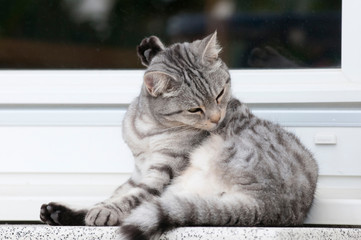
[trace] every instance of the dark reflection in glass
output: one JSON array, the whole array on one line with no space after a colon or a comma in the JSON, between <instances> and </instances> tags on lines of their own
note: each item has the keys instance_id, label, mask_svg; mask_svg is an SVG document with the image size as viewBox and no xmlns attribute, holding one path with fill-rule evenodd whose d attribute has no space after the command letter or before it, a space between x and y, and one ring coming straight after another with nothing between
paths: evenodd
<instances>
[{"instance_id":1,"label":"dark reflection in glass","mask_svg":"<svg viewBox=\"0 0 361 240\"><path fill-rule=\"evenodd\" d=\"M262 68L329 68L340 67L341 59L341 0L254 0L250 1L238 0L138 0L50 0L0 0L0 69L127 69L142 68L135 52L135 47L145 36L158 35L166 45L179 41L190 41L203 37L217 29L220 42L223 47L222 57L231 68L245 69Z\"/></svg>"}]
</instances>

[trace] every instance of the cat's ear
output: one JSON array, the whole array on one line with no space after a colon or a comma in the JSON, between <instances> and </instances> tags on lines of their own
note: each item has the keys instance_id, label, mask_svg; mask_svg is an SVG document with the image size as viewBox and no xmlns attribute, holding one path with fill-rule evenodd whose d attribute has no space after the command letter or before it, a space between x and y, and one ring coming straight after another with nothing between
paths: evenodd
<instances>
[{"instance_id":1,"label":"cat's ear","mask_svg":"<svg viewBox=\"0 0 361 240\"><path fill-rule=\"evenodd\" d=\"M147 67L150 63L154 56L165 49L165 47L158 37L154 36L152 36L142 40L142 42L137 47L137 54L139 58L140 58L143 65Z\"/></svg>"},{"instance_id":2,"label":"cat's ear","mask_svg":"<svg viewBox=\"0 0 361 240\"><path fill-rule=\"evenodd\" d=\"M202 61L208 62L212 62L218 59L218 56L221 50L221 48L217 40L217 31L216 31L202 40L201 39L201 44L200 46L203 52L202 53Z\"/></svg>"},{"instance_id":3,"label":"cat's ear","mask_svg":"<svg viewBox=\"0 0 361 240\"><path fill-rule=\"evenodd\" d=\"M149 94L153 96L154 97L156 97L163 93L169 93L173 90L175 86L175 82L176 82L174 77L166 73L158 71L154 71L156 72L149 72L144 75L144 84Z\"/></svg>"}]
</instances>

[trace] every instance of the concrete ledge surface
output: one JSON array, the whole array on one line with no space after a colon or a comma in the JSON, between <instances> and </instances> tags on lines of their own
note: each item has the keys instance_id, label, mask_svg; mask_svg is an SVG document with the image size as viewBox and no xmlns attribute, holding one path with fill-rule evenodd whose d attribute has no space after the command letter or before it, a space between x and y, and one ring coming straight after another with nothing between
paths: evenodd
<instances>
[{"instance_id":1,"label":"concrete ledge surface","mask_svg":"<svg viewBox=\"0 0 361 240\"><path fill-rule=\"evenodd\" d=\"M361 228L323 228L317 227L283 228L237 227L187 227L176 229L166 233L161 238L161 240L232 240L253 239L278 240L301 239L361 239ZM0 225L0 240L48 240L52 239L81 240L95 240L100 239L113 240L117 239L118 227L68 227L64 226L58 227L43 225Z\"/></svg>"}]
</instances>

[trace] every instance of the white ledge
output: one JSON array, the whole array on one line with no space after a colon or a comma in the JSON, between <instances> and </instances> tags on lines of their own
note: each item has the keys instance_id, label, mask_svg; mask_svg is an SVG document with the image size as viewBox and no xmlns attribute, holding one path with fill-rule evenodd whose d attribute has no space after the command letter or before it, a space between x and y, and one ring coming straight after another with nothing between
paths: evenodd
<instances>
[{"instance_id":1,"label":"white ledge","mask_svg":"<svg viewBox=\"0 0 361 240\"><path fill-rule=\"evenodd\" d=\"M61 105L99 105L128 104L139 94L143 78L144 70L28 70L18 71L0 71L0 105L46 105L50 104ZM300 69L296 70L231 70L233 95L246 103L287 103L342 102L361 102L361 85L360 74L355 74L351 77L344 71L340 69Z\"/></svg>"},{"instance_id":2,"label":"white ledge","mask_svg":"<svg viewBox=\"0 0 361 240\"><path fill-rule=\"evenodd\" d=\"M279 240L300 239L361 239L361 228L334 228L316 227L283 228L237 227L186 227L173 230L163 235L160 240L219 240L262 239L275 239ZM43 225L0 225L0 239L22 240L35 239L39 240L46 239L75 239L79 240L106 239L108 240L117 239L118 227L58 227Z\"/></svg>"}]
</instances>

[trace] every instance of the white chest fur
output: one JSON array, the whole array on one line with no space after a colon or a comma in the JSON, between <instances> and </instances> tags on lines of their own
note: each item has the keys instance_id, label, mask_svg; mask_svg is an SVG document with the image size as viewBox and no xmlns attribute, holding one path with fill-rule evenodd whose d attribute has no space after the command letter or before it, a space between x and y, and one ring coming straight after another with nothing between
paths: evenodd
<instances>
[{"instance_id":1,"label":"white chest fur","mask_svg":"<svg viewBox=\"0 0 361 240\"><path fill-rule=\"evenodd\" d=\"M228 186L222 180L222 176L219 170L217 162L224 149L224 142L222 138L218 136L214 135L207 140L198 148L191 154L190 159L190 165L181 176L177 179L175 183L175 187L176 191L183 191L189 193L197 194L201 196L205 196L221 194L230 190Z\"/></svg>"}]
</instances>

